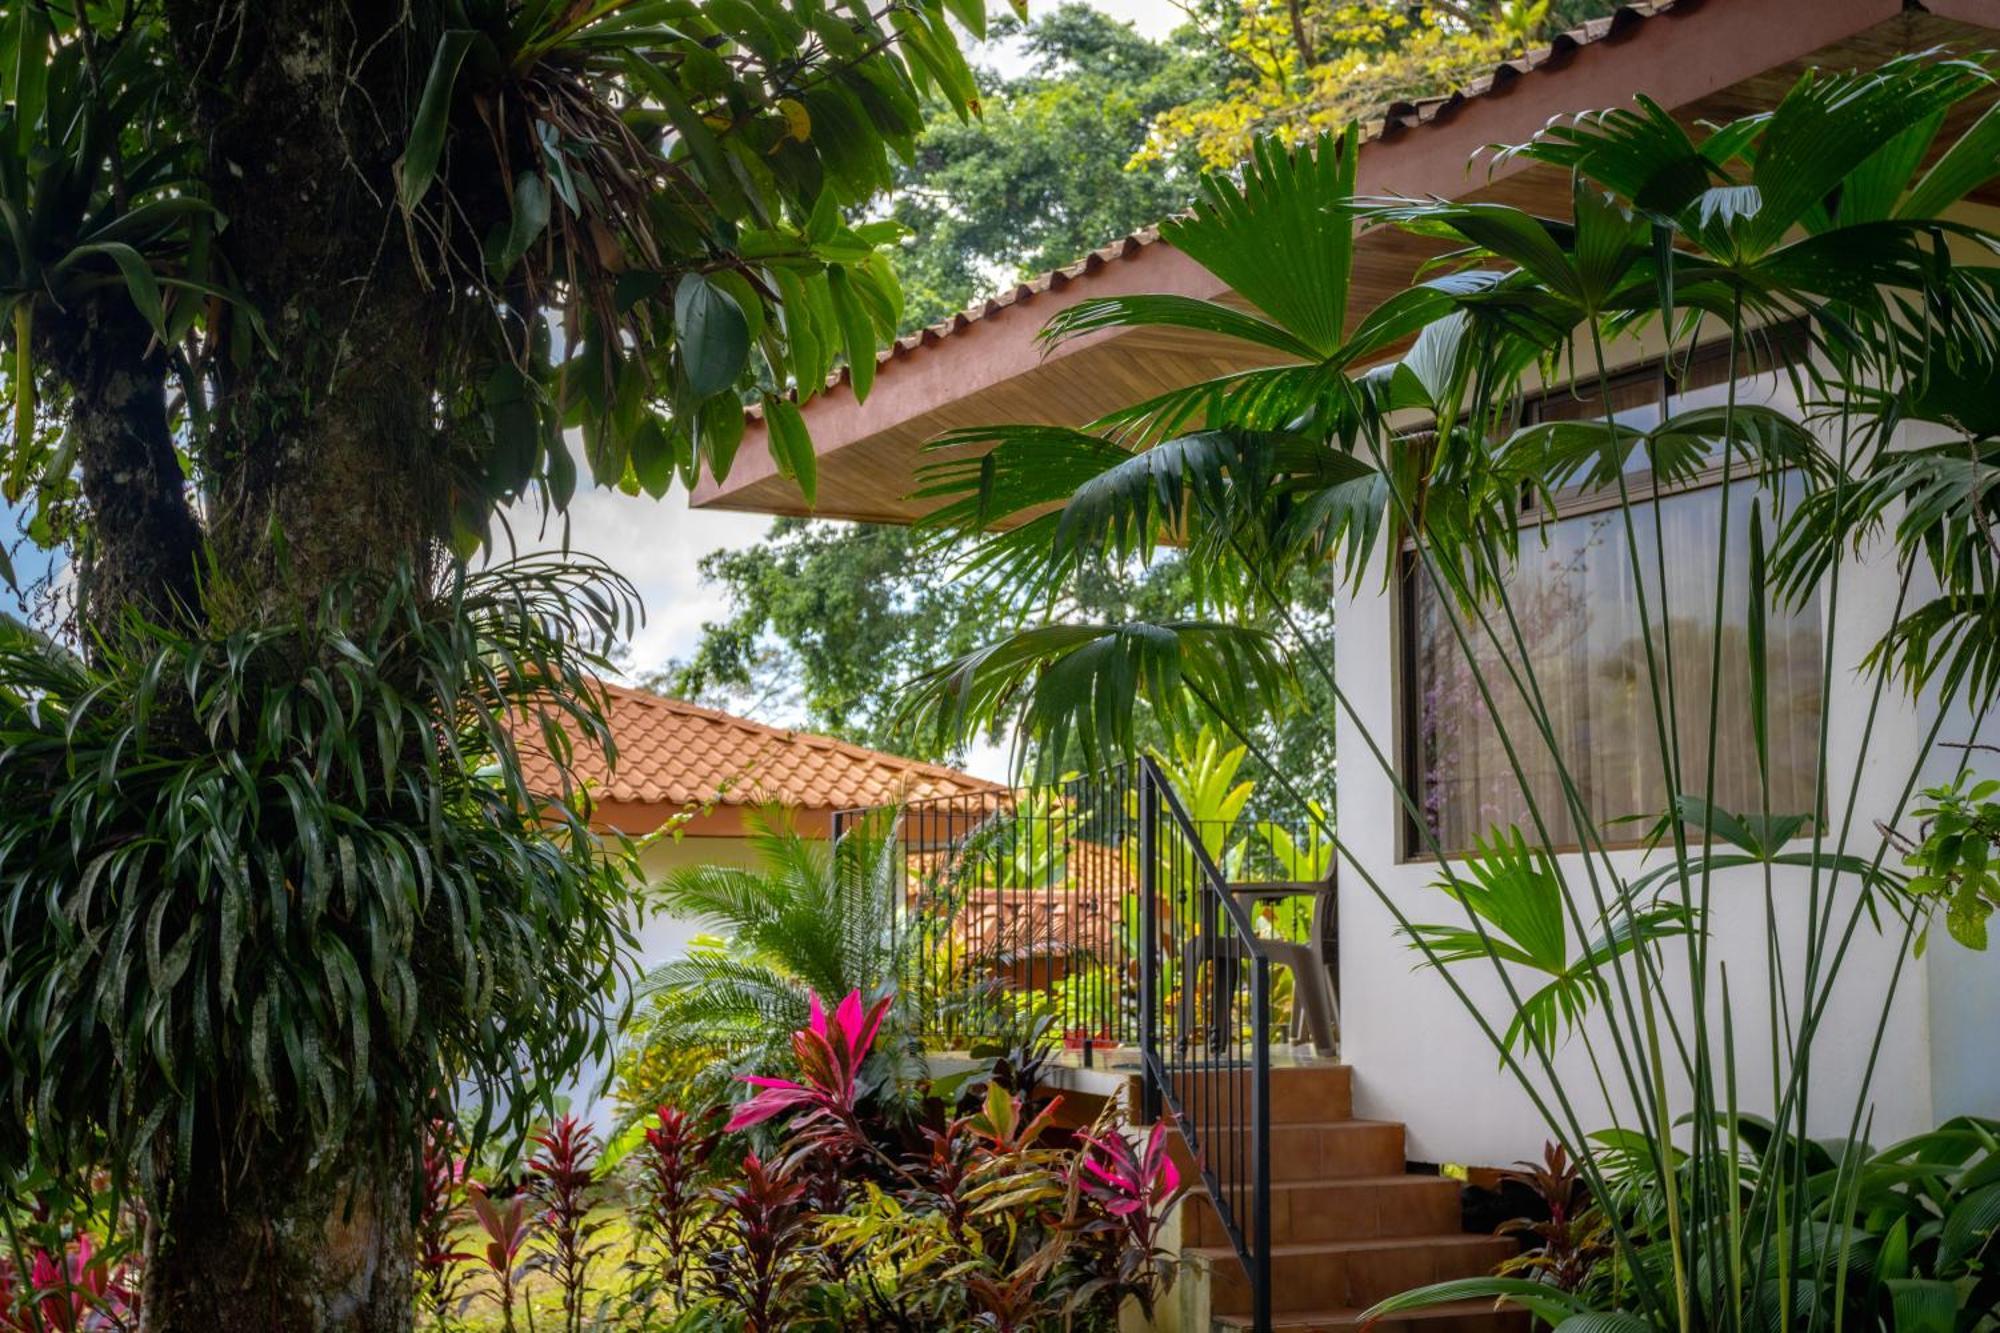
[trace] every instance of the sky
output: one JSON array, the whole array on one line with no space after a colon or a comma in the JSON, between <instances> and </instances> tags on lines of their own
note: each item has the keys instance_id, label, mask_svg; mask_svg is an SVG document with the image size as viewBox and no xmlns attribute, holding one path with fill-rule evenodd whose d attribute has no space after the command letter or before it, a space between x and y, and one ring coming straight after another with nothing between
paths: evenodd
<instances>
[{"instance_id":1,"label":"sky","mask_svg":"<svg viewBox=\"0 0 2000 1333\"><path fill-rule=\"evenodd\" d=\"M1183 11L1169 0L1087 0L1093 7L1113 16L1131 23L1143 34L1155 39L1164 37L1186 19ZM1030 0L1030 12L1031 18L1040 6Z\"/></svg>"}]
</instances>

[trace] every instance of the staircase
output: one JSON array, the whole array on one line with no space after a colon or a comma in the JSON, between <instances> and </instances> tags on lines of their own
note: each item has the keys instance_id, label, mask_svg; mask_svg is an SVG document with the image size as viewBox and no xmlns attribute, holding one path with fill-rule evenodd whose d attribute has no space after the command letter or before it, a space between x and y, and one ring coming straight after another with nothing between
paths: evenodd
<instances>
[{"instance_id":1,"label":"staircase","mask_svg":"<svg viewBox=\"0 0 2000 1333\"><path fill-rule=\"evenodd\" d=\"M1384 1298L1427 1283L1485 1274L1516 1250L1508 1238L1465 1234L1460 1229L1459 1184L1447 1178L1406 1173L1403 1125L1351 1117L1351 1068L1330 1064L1274 1067L1270 1070L1272 1333L1331 1333L1359 1328L1361 1312ZM1179 1211L1179 1243L1184 1265L1174 1299L1179 1333L1236 1333L1253 1328L1250 1281L1205 1192L1198 1186ZM1480 1300L1384 1319L1372 1326L1379 1333L1527 1333L1527 1317ZM1185 1179L1201 1180L1183 1140L1175 1135L1176 1154Z\"/></svg>"}]
</instances>

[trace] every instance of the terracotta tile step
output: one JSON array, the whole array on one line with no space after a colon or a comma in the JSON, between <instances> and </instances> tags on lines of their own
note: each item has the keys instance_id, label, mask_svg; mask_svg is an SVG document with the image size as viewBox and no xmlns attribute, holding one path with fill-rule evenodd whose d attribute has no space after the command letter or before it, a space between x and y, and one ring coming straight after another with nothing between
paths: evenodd
<instances>
[{"instance_id":1,"label":"terracotta tile step","mask_svg":"<svg viewBox=\"0 0 2000 1333\"><path fill-rule=\"evenodd\" d=\"M1370 1326L1371 1333L1528 1333L1530 1322L1527 1313L1517 1310L1497 1311L1490 1300L1456 1302L1384 1318ZM1273 1333L1346 1333L1360 1329L1364 1307L1276 1314L1272 1322ZM1250 1315L1222 1315L1213 1318L1214 1333L1232 1333L1252 1327Z\"/></svg>"},{"instance_id":2,"label":"terracotta tile step","mask_svg":"<svg viewBox=\"0 0 2000 1333\"><path fill-rule=\"evenodd\" d=\"M1295 1067L1274 1067L1270 1072L1271 1119L1273 1123L1323 1122L1348 1118L1352 1113L1352 1069L1344 1064ZM1170 1072L1169 1081L1194 1114L1201 1099L1238 1108L1247 1118L1250 1101L1250 1080L1246 1071L1216 1071L1202 1076L1185 1070Z\"/></svg>"},{"instance_id":3,"label":"terracotta tile step","mask_svg":"<svg viewBox=\"0 0 2000 1333\"><path fill-rule=\"evenodd\" d=\"M1404 1171L1405 1127L1399 1122L1344 1119L1327 1121L1273 1124L1271 1131L1271 1178L1273 1183L1393 1175ZM1249 1171L1249 1131L1240 1129L1217 1133L1205 1149L1215 1163L1233 1172L1240 1167L1245 1180ZM1177 1164L1187 1171L1194 1163L1183 1138L1176 1134L1172 1140Z\"/></svg>"},{"instance_id":4,"label":"terracotta tile step","mask_svg":"<svg viewBox=\"0 0 2000 1333\"><path fill-rule=\"evenodd\" d=\"M1274 1245L1271 1252L1273 1309L1287 1311L1364 1308L1392 1295L1439 1281L1486 1274L1519 1248L1509 1237L1462 1235ZM1202 1246L1191 1250L1209 1260L1211 1308L1217 1315L1250 1310L1249 1281L1232 1248Z\"/></svg>"},{"instance_id":5,"label":"terracotta tile step","mask_svg":"<svg viewBox=\"0 0 2000 1333\"><path fill-rule=\"evenodd\" d=\"M1330 1180L1274 1183L1270 1204L1273 1243L1350 1240L1445 1235L1459 1232L1461 1222L1460 1185L1455 1181L1436 1176L1398 1174ZM1228 1239L1205 1190L1196 1190L1187 1197L1182 1222L1183 1242L1190 1245L1221 1245Z\"/></svg>"}]
</instances>

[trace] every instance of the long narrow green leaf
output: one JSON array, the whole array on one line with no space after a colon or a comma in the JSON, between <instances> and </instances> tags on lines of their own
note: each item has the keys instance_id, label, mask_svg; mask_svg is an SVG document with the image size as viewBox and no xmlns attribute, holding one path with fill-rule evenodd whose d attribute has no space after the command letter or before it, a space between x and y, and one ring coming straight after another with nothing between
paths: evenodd
<instances>
[{"instance_id":1,"label":"long narrow green leaf","mask_svg":"<svg viewBox=\"0 0 2000 1333\"><path fill-rule=\"evenodd\" d=\"M408 140L397 168L398 200L405 212L415 210L434 181L444 149L446 130L457 87L458 76L468 53L482 35L472 29L449 29L441 34L420 97Z\"/></svg>"}]
</instances>

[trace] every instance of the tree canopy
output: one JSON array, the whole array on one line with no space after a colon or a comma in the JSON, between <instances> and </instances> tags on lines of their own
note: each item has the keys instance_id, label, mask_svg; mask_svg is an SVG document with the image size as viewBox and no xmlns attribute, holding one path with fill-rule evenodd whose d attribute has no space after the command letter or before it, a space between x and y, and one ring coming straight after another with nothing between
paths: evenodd
<instances>
[{"instance_id":1,"label":"tree canopy","mask_svg":"<svg viewBox=\"0 0 2000 1333\"><path fill-rule=\"evenodd\" d=\"M905 327L920 327L956 313L978 295L1010 281L1065 264L1184 207L1192 197L1193 175L1179 153L1161 151L1135 163L1156 118L1174 107L1219 91L1222 60L1190 31L1156 42L1089 6L1070 0L1021 23L1005 20L994 32L1027 68L1014 77L983 67L982 115L976 120L936 119L919 139L914 163L900 173L889 215L911 231L896 261L906 294Z\"/></svg>"},{"instance_id":2,"label":"tree canopy","mask_svg":"<svg viewBox=\"0 0 2000 1333\"><path fill-rule=\"evenodd\" d=\"M1271 134L1292 142L1360 120L1365 123L1393 102L1441 94L1470 81L1565 29L1614 10L1619 0L1223 0L1190 8L1191 19L1208 43L1223 54L1228 66L1221 86L1180 103L1157 116L1137 161L1177 160L1192 150L1209 167L1231 167L1241 162L1258 136Z\"/></svg>"}]
</instances>

